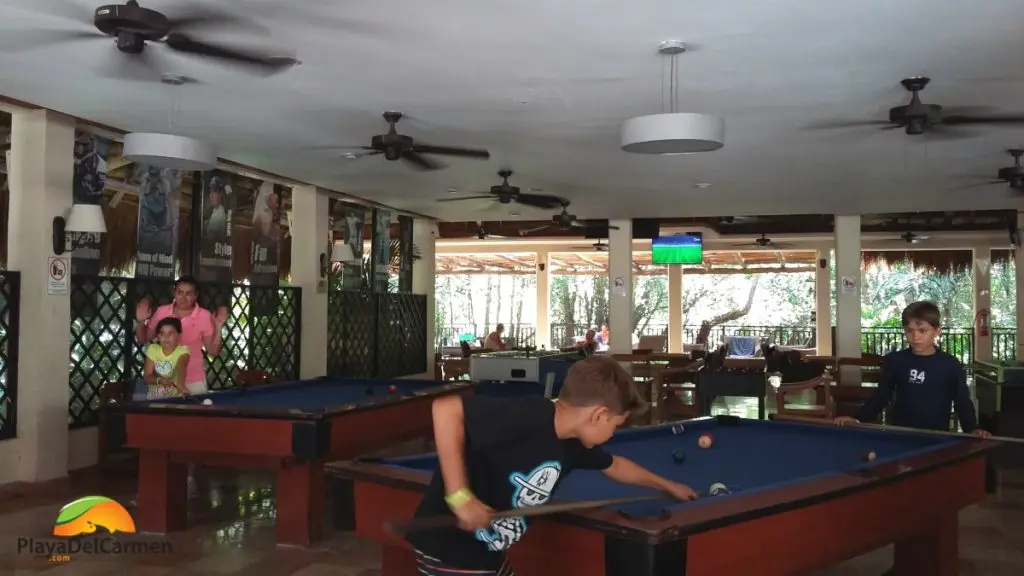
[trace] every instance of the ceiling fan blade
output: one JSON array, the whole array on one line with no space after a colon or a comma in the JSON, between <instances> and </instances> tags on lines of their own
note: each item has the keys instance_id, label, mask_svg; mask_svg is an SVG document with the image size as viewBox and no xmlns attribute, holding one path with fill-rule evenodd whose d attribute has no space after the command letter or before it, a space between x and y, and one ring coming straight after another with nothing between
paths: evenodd
<instances>
[{"instance_id":1,"label":"ceiling fan blade","mask_svg":"<svg viewBox=\"0 0 1024 576\"><path fill-rule=\"evenodd\" d=\"M490 155L489 151L482 149L477 149L428 145L430 144L415 143L412 148L413 152L421 154L430 154L482 159L489 159Z\"/></svg>"},{"instance_id":2,"label":"ceiling fan blade","mask_svg":"<svg viewBox=\"0 0 1024 576\"><path fill-rule=\"evenodd\" d=\"M34 28L26 30L4 30L0 35L0 52L20 52L39 48L47 46L67 44L86 40L109 39L109 37L96 30L39 29Z\"/></svg>"},{"instance_id":3,"label":"ceiling fan blade","mask_svg":"<svg viewBox=\"0 0 1024 576\"><path fill-rule=\"evenodd\" d=\"M949 125L974 124L1020 124L1024 123L1024 114L993 114L995 115L983 116L949 115L943 117L942 124Z\"/></svg>"},{"instance_id":4,"label":"ceiling fan blade","mask_svg":"<svg viewBox=\"0 0 1024 576\"><path fill-rule=\"evenodd\" d=\"M256 50L226 47L196 40L187 35L175 32L168 35L164 42L170 49L184 53L197 55L220 60L231 63L243 65L250 69L268 75L280 72L290 68L298 63L297 59L279 54L262 53Z\"/></svg>"},{"instance_id":5,"label":"ceiling fan blade","mask_svg":"<svg viewBox=\"0 0 1024 576\"><path fill-rule=\"evenodd\" d=\"M242 16L214 9L208 6L189 2L184 4L179 0L175 8L166 10L163 12L168 19L170 30L177 31L213 26L217 27L232 26L237 26L256 33L269 34L269 28Z\"/></svg>"},{"instance_id":6,"label":"ceiling fan blade","mask_svg":"<svg viewBox=\"0 0 1024 576\"><path fill-rule=\"evenodd\" d=\"M350 33L374 37L396 33L395 29L389 26L356 20L352 18L332 16L328 13L330 9L323 11L310 10L308 6L314 3L307 1L282 3L276 0L265 0L261 2L248 2L245 7L246 12L264 21L279 22L284 22L297 25L303 29L312 28L319 28L336 33Z\"/></svg>"},{"instance_id":7,"label":"ceiling fan blade","mask_svg":"<svg viewBox=\"0 0 1024 576\"><path fill-rule=\"evenodd\" d=\"M116 51L108 56L105 63L95 74L99 77L138 82L160 82L161 74L165 68L161 57L156 50L144 50L141 54L126 54ZM184 77L186 83L196 83L195 79Z\"/></svg>"},{"instance_id":8,"label":"ceiling fan blade","mask_svg":"<svg viewBox=\"0 0 1024 576\"><path fill-rule=\"evenodd\" d=\"M835 129L850 128L872 126L882 126L890 124L890 122L881 120L853 120L849 121L828 121L811 124L805 127L805 129L815 130L822 129Z\"/></svg>"},{"instance_id":9,"label":"ceiling fan blade","mask_svg":"<svg viewBox=\"0 0 1024 576\"><path fill-rule=\"evenodd\" d=\"M404 151L401 156L402 160L409 166L415 169L426 171L437 170L444 168L444 164L435 160L423 156L413 151Z\"/></svg>"},{"instance_id":10,"label":"ceiling fan blade","mask_svg":"<svg viewBox=\"0 0 1024 576\"><path fill-rule=\"evenodd\" d=\"M369 146L329 145L321 145L323 146L304 147L303 151L343 151L347 150L367 152L380 152Z\"/></svg>"},{"instance_id":11,"label":"ceiling fan blade","mask_svg":"<svg viewBox=\"0 0 1024 576\"><path fill-rule=\"evenodd\" d=\"M520 233L522 236L528 235L545 230L554 226L554 224L545 224L545 225L525 230L521 230Z\"/></svg>"},{"instance_id":12,"label":"ceiling fan blade","mask_svg":"<svg viewBox=\"0 0 1024 576\"><path fill-rule=\"evenodd\" d=\"M554 196L542 194L521 193L516 196L516 201L520 204L542 209L550 209L557 208L563 205L564 199Z\"/></svg>"},{"instance_id":13,"label":"ceiling fan blade","mask_svg":"<svg viewBox=\"0 0 1024 576\"><path fill-rule=\"evenodd\" d=\"M489 195L479 195L475 196L465 196L454 198L443 198L435 201L443 203L448 202L453 202L471 200L489 199L493 199L496 197Z\"/></svg>"},{"instance_id":14,"label":"ceiling fan blade","mask_svg":"<svg viewBox=\"0 0 1024 576\"><path fill-rule=\"evenodd\" d=\"M75 0L34 0L30 3L31 9L35 12L42 13L91 25L93 25L95 14L95 9L76 2Z\"/></svg>"},{"instance_id":15,"label":"ceiling fan blade","mask_svg":"<svg viewBox=\"0 0 1024 576\"><path fill-rule=\"evenodd\" d=\"M612 230L617 230L621 229L617 226L613 225L609 225L608 224L607 229Z\"/></svg>"}]
</instances>

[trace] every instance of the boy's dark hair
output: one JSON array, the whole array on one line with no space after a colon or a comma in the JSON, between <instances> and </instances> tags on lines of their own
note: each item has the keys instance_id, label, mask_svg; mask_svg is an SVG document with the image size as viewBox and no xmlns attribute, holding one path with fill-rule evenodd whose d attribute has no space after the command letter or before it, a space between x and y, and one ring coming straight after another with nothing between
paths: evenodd
<instances>
[{"instance_id":1,"label":"boy's dark hair","mask_svg":"<svg viewBox=\"0 0 1024 576\"><path fill-rule=\"evenodd\" d=\"M646 403L640 396L636 386L627 371L617 362L606 356L590 356L584 359L576 361L567 374L559 396L559 401L579 407L603 406L616 414L640 413L647 409Z\"/></svg>"},{"instance_id":2,"label":"boy's dark hair","mask_svg":"<svg viewBox=\"0 0 1024 576\"><path fill-rule=\"evenodd\" d=\"M907 327L911 321L919 321L928 324L937 329L941 328L941 313L937 305L929 301L918 301L910 304L902 311L902 326Z\"/></svg>"},{"instance_id":3,"label":"boy's dark hair","mask_svg":"<svg viewBox=\"0 0 1024 576\"><path fill-rule=\"evenodd\" d=\"M179 318L173 317L165 317L159 321L156 325L155 331L158 333L165 326L170 326L180 334L183 332L182 324Z\"/></svg>"},{"instance_id":4,"label":"boy's dark hair","mask_svg":"<svg viewBox=\"0 0 1024 576\"><path fill-rule=\"evenodd\" d=\"M191 286L198 293L199 289L199 285L197 279L189 275L185 275L178 278L175 282L173 287L176 289L181 285L184 284Z\"/></svg>"}]
</instances>

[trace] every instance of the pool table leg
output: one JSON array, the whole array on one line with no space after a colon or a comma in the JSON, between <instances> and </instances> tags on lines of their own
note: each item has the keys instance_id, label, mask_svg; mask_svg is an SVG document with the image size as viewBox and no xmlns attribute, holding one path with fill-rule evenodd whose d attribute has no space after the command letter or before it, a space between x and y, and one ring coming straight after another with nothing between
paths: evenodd
<instances>
[{"instance_id":1,"label":"pool table leg","mask_svg":"<svg viewBox=\"0 0 1024 576\"><path fill-rule=\"evenodd\" d=\"M306 547L323 537L325 517L325 461L317 459L283 466L277 471L276 494L277 511L275 522L276 542L280 545L300 546Z\"/></svg>"},{"instance_id":2,"label":"pool table leg","mask_svg":"<svg viewBox=\"0 0 1024 576\"><path fill-rule=\"evenodd\" d=\"M891 574L895 576L910 576L924 574L939 576L957 576L959 564L958 541L958 518L956 512L935 518L923 525L918 533L895 543L894 565Z\"/></svg>"},{"instance_id":3,"label":"pool table leg","mask_svg":"<svg viewBox=\"0 0 1024 576\"><path fill-rule=\"evenodd\" d=\"M164 451L140 449L138 461L138 506L135 516L136 526L139 532L161 534L182 530L186 527L187 493L187 465L171 461L170 452Z\"/></svg>"},{"instance_id":4,"label":"pool table leg","mask_svg":"<svg viewBox=\"0 0 1024 576\"><path fill-rule=\"evenodd\" d=\"M412 551L404 547L391 545L384 545L382 548L382 565L381 576L418 576L418 571L416 566L415 555Z\"/></svg>"}]
</instances>

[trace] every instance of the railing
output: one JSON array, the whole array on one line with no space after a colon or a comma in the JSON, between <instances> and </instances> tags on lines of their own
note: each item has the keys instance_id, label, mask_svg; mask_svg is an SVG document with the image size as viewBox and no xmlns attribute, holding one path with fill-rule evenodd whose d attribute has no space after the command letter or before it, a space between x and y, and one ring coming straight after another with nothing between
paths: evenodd
<instances>
[{"instance_id":1,"label":"railing","mask_svg":"<svg viewBox=\"0 0 1024 576\"><path fill-rule=\"evenodd\" d=\"M16 434L18 353L19 335L20 286L20 272L0 272L0 440L14 438Z\"/></svg>"},{"instance_id":2,"label":"railing","mask_svg":"<svg viewBox=\"0 0 1024 576\"><path fill-rule=\"evenodd\" d=\"M327 350L328 356L328 375L342 377L371 377L387 378L427 373L426 299L423 295L332 290L329 295L327 312L328 332Z\"/></svg>"},{"instance_id":3,"label":"railing","mask_svg":"<svg viewBox=\"0 0 1024 576\"><path fill-rule=\"evenodd\" d=\"M69 381L69 426L75 428L97 424L99 389L108 382L142 377L143 350L134 336L135 306L140 299L149 299L155 306L170 303L173 283L166 281L72 275L70 299L71 313ZM201 283L199 290L199 305L212 310L224 305L229 310L220 355L207 359L207 385L214 390L230 387L236 374L244 370L260 370L284 379L298 378L300 341L301 289L286 287L260 287L244 285L216 285Z\"/></svg>"},{"instance_id":4,"label":"railing","mask_svg":"<svg viewBox=\"0 0 1024 576\"><path fill-rule=\"evenodd\" d=\"M738 325L734 326L717 326L712 328L708 340L712 345L723 342L727 336L739 335L756 337L765 342L779 345L799 347L813 347L816 341L816 329L812 326L764 326ZM902 329L898 327L861 328L861 352L882 355L907 347L908 343ZM974 362L974 328L948 327L943 329L939 342L942 348L965 363ZM997 360L1016 360L1016 328L992 328L993 358ZM552 323L550 346L554 348L571 346L577 338L582 337L589 327L584 323L572 325L564 323ZM482 334L482 327L472 324L437 326L436 346L458 346L458 335L466 333ZM639 326L637 336L656 335L667 336L669 326L665 323L650 323ZM700 325L688 325L683 327L684 343L695 343L700 329ZM535 336L534 325L523 324L518 326L524 332L528 330ZM517 334L513 331L507 330L506 334ZM542 342L536 345L546 345Z\"/></svg>"}]
</instances>

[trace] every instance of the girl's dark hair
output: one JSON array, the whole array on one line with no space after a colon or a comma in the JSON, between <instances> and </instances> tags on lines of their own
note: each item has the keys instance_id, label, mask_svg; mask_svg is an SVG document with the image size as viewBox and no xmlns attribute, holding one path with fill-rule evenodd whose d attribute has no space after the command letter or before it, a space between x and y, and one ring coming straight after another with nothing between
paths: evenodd
<instances>
[{"instance_id":1,"label":"girl's dark hair","mask_svg":"<svg viewBox=\"0 0 1024 576\"><path fill-rule=\"evenodd\" d=\"M181 334L183 330L181 320L175 317L165 317L158 322L156 326L156 332L159 332L164 326L168 326L172 327L175 331Z\"/></svg>"}]
</instances>

